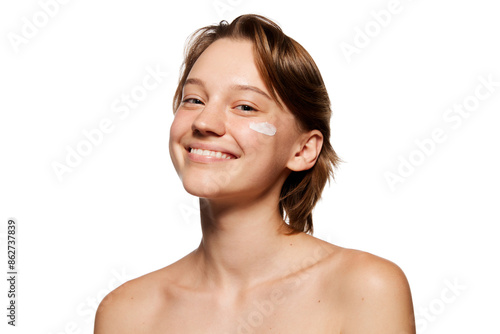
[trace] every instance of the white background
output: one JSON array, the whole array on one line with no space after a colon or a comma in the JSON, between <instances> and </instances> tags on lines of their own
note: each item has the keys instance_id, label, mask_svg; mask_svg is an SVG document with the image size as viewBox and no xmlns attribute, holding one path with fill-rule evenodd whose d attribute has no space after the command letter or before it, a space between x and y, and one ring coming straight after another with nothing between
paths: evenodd
<instances>
[{"instance_id":1,"label":"white background","mask_svg":"<svg viewBox=\"0 0 500 334\"><path fill-rule=\"evenodd\" d=\"M44 23L40 1L4 1L0 6L1 49L0 76L0 204L2 268L6 271L6 219L17 218L19 237L18 327L6 326L7 280L1 279L2 333L6 327L9 333L92 333L94 307L107 292L127 280L166 266L196 248L201 236L195 202L183 189L172 166L168 152L169 127L173 117L171 103L187 35L200 27L249 12L269 16L312 54L322 72L333 103L332 144L344 161L315 211L315 236L342 246L364 250L394 261L405 271L412 289L419 333L498 333L499 294L498 244L500 165L498 157L500 94L498 86L455 128L442 117L456 104L472 101L480 76L500 82L500 22L494 0L455 1L400 0L399 10L379 32L373 14L388 8L390 1L264 1L258 0L160 1L150 0L120 1L74 0L64 4ZM103 119L110 119L115 126L80 164L58 180L51 164L65 162L68 147L75 149L85 138L82 132L97 128ZM122 119L113 110L113 102L140 86L148 68L169 72L160 85ZM421 163L391 190L384 174L397 173L401 158ZM426 140L440 127L447 139L425 156L418 152L417 140ZM13 35L22 36L25 19L43 26L16 48L11 41ZM358 52L348 57L341 50L342 42L354 46L357 37ZM359 31L371 28L368 45L360 45ZM450 283L461 286L450 291Z\"/></svg>"}]
</instances>

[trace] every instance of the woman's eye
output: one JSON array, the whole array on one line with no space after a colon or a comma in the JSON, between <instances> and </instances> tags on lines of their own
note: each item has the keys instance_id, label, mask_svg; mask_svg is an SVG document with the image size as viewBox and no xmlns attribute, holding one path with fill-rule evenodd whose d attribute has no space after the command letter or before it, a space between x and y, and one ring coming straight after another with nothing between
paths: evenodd
<instances>
[{"instance_id":1,"label":"woman's eye","mask_svg":"<svg viewBox=\"0 0 500 334\"><path fill-rule=\"evenodd\" d=\"M243 111L255 111L257 110L252 107L247 105L240 105L235 108Z\"/></svg>"},{"instance_id":2,"label":"woman's eye","mask_svg":"<svg viewBox=\"0 0 500 334\"><path fill-rule=\"evenodd\" d=\"M184 103L198 104L202 104L204 103L200 100L195 98L188 98L181 101Z\"/></svg>"}]
</instances>

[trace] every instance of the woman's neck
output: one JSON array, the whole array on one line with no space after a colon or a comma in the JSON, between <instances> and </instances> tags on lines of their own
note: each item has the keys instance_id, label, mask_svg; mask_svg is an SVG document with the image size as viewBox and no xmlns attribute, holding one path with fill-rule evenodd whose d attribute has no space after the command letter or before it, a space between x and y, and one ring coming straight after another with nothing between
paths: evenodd
<instances>
[{"instance_id":1,"label":"woman's neck","mask_svg":"<svg viewBox=\"0 0 500 334\"><path fill-rule=\"evenodd\" d=\"M229 204L207 199L200 199L200 206L203 237L199 247L195 253L198 261L199 267L209 284L220 287L239 290L279 276L280 268L284 268L287 264L283 261L291 251L291 247L297 234L290 235L291 230L284 222L278 209L278 204L268 198L264 198L247 204Z\"/></svg>"}]
</instances>

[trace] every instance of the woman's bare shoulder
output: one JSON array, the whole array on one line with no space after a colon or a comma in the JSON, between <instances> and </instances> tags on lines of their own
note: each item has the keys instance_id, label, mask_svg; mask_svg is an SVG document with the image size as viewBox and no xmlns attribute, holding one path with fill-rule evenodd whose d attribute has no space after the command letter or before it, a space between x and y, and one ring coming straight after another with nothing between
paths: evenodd
<instances>
[{"instance_id":1,"label":"woman's bare shoulder","mask_svg":"<svg viewBox=\"0 0 500 334\"><path fill-rule=\"evenodd\" d=\"M401 289L408 289L408 283L403 271L394 263L388 260L370 253L363 251L341 247L311 236L307 235L304 239L310 250L307 254L313 254L319 264L328 284L336 284L344 291L352 290L357 293L364 289L371 291L382 289L384 285Z\"/></svg>"},{"instance_id":2,"label":"woman's bare shoulder","mask_svg":"<svg viewBox=\"0 0 500 334\"><path fill-rule=\"evenodd\" d=\"M386 284L393 285L398 285L402 284L407 286L407 280L402 270L395 263L383 258L364 251L341 247L314 237L307 235L305 239L314 251L310 253L318 254L317 258L321 261L324 274L339 284L341 284L343 289L351 287L357 291L361 288L368 286L372 288Z\"/></svg>"},{"instance_id":3,"label":"woman's bare shoulder","mask_svg":"<svg viewBox=\"0 0 500 334\"><path fill-rule=\"evenodd\" d=\"M147 316L147 312L151 310L146 300L151 297L151 292L147 287L150 280L151 273L126 282L108 294L101 302L97 310L95 319L94 334L133 333L142 333L140 324L136 320Z\"/></svg>"},{"instance_id":4,"label":"woman's bare shoulder","mask_svg":"<svg viewBox=\"0 0 500 334\"><path fill-rule=\"evenodd\" d=\"M407 279L401 268L391 261L367 252L335 246L336 251L332 257L328 279L329 289L338 306L341 307L345 321L342 333L358 333L365 332L390 334L415 333L413 307L410 289Z\"/></svg>"},{"instance_id":5,"label":"woman's bare shoulder","mask_svg":"<svg viewBox=\"0 0 500 334\"><path fill-rule=\"evenodd\" d=\"M175 263L171 265L131 280L118 287L107 295L101 302L97 310L95 319L94 334L104 334L150 333L153 325L151 321L159 310L166 307L169 282L172 281L173 272L175 272Z\"/></svg>"},{"instance_id":6,"label":"woman's bare shoulder","mask_svg":"<svg viewBox=\"0 0 500 334\"><path fill-rule=\"evenodd\" d=\"M406 282L406 278L400 267L391 261L386 259L364 251L353 249L338 247L337 245L338 255L337 264L344 274L345 278L350 282L355 284L361 280L365 285L368 281L374 284L382 284L387 281L391 282L405 280Z\"/></svg>"}]
</instances>

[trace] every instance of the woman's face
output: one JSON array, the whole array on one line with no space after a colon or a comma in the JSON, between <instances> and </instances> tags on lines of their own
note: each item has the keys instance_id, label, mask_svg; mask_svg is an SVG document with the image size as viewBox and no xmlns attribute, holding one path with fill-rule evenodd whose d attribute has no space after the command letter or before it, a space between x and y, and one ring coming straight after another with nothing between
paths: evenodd
<instances>
[{"instance_id":1,"label":"woman's face","mask_svg":"<svg viewBox=\"0 0 500 334\"><path fill-rule=\"evenodd\" d=\"M280 189L290 171L287 166L294 152L300 134L293 116L289 111L281 109L273 100L258 72L254 59L252 42L244 40L220 39L209 46L198 59L189 74L183 90L182 102L175 115L170 132L170 154L175 168L188 192L196 196L208 198L235 198L257 196L271 189ZM275 135L261 133L251 128L251 123L258 126L268 123L276 128Z\"/></svg>"}]
</instances>

